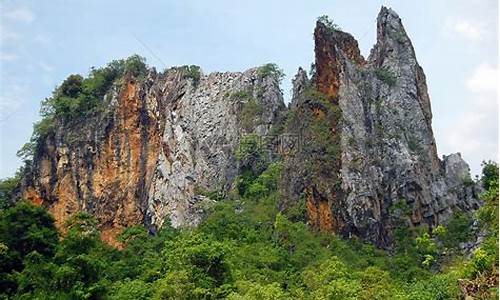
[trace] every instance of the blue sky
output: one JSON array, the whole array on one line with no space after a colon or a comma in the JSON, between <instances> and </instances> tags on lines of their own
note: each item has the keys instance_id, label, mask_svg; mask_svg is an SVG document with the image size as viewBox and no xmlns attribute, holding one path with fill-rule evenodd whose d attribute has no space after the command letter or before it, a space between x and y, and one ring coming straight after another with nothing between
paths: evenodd
<instances>
[{"instance_id":1,"label":"blue sky","mask_svg":"<svg viewBox=\"0 0 500 300\"><path fill-rule=\"evenodd\" d=\"M264 0L242 1L227 0L143 1L18 1L0 0L0 125L1 157L0 178L13 175L21 163L14 153L31 137L32 123L38 120L39 101L50 95L55 86L72 73L87 73L91 66L101 66L114 59L123 58L135 53L145 56L150 64L161 70L174 65L197 64L206 72L219 71L239 71L273 61L281 66L287 75L283 84L287 102L291 87L290 81L300 65L308 69L313 59L313 46L312 33L316 17L326 14L358 40L363 54L367 56L375 41L376 31L376 17L381 5L392 7L400 15L416 50L418 60L426 72L433 112L433 126L440 155L459 151L470 164L474 174L478 173L482 159L498 159L498 117L497 88L499 76L498 61L498 0L460 0L384 1L286 0L278 1Z\"/></svg>"}]
</instances>

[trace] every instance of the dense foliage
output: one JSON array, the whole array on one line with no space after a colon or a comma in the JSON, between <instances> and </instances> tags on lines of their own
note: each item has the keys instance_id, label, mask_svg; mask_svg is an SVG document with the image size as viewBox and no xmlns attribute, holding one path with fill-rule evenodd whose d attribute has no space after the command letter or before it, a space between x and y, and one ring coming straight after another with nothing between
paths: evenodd
<instances>
[{"instance_id":1,"label":"dense foliage","mask_svg":"<svg viewBox=\"0 0 500 300\"><path fill-rule=\"evenodd\" d=\"M323 15L319 17L318 17L317 21L321 23L326 26L327 29L331 32L336 31L340 31L341 29L339 25L334 23L327 15Z\"/></svg>"},{"instance_id":2,"label":"dense foliage","mask_svg":"<svg viewBox=\"0 0 500 300\"><path fill-rule=\"evenodd\" d=\"M7 208L12 205L12 200L14 199L14 195L16 191L16 189L19 185L21 180L22 173L22 169L18 170L14 176L3 179L0 179L0 209L4 209Z\"/></svg>"},{"instance_id":3,"label":"dense foliage","mask_svg":"<svg viewBox=\"0 0 500 300\"><path fill-rule=\"evenodd\" d=\"M285 75L282 69L279 68L279 66L273 63L268 63L259 67L257 71L258 75L260 78L264 78L269 77L275 80L279 83L281 82Z\"/></svg>"},{"instance_id":4,"label":"dense foliage","mask_svg":"<svg viewBox=\"0 0 500 300\"><path fill-rule=\"evenodd\" d=\"M27 299L308 299L459 299L462 291L474 286L474 296L494 297L495 289L491 290L491 281L498 273L498 174L498 167L491 162L486 164L482 181L488 188L484 195L485 206L476 213L482 228L486 234L485 241L468 260L460 251L457 245L471 237L462 235L471 219L459 214L446 226L438 226L431 233L425 230L405 227L403 221L396 235L396 249L392 252L381 250L355 239L344 240L332 235L311 232L302 221L295 221L304 212L299 207L295 212L280 213L276 205L279 196L277 186L282 167L280 163L267 163L253 137L249 137L246 146L240 148L238 158L249 163L241 165L245 172L239 177L237 191L228 199L219 201L205 221L197 228L174 229L167 224L153 237L141 226L126 229L119 237L124 249L115 249L105 245L100 239L96 221L92 216L81 213L76 215L67 223L64 235L58 235L52 218L44 209L22 202L0 211L0 298ZM393 207L394 216L402 216L409 210L402 201Z\"/></svg>"},{"instance_id":5,"label":"dense foliage","mask_svg":"<svg viewBox=\"0 0 500 300\"><path fill-rule=\"evenodd\" d=\"M386 68L380 67L382 68L375 69L374 73L377 78L391 87L395 85L397 80L396 76L387 68Z\"/></svg>"},{"instance_id":6,"label":"dense foliage","mask_svg":"<svg viewBox=\"0 0 500 300\"><path fill-rule=\"evenodd\" d=\"M91 115L101 112L106 107L105 95L114 84L119 85L125 76L130 76L137 79L143 78L147 71L147 67L145 63L145 59L137 55L134 55L126 59L115 60L104 67L91 69L88 76L84 77L78 74L73 74L63 81L61 85L54 90L52 97L47 98L41 102L40 116L43 118L33 126L33 132L30 142L26 143L17 153L24 161L28 161L32 158L38 142L48 135L54 132L57 124L67 124L72 122L79 124Z\"/></svg>"}]
</instances>

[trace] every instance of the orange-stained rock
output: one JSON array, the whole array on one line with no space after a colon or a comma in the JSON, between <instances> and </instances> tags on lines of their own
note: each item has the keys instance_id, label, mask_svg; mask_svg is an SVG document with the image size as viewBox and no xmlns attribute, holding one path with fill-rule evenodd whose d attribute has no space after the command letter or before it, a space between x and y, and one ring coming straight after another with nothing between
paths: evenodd
<instances>
[{"instance_id":1,"label":"orange-stained rock","mask_svg":"<svg viewBox=\"0 0 500 300\"><path fill-rule=\"evenodd\" d=\"M340 83L340 76L345 58L343 56L350 60L359 64L364 64L365 60L360 53L357 42L350 34L329 28L318 20L314 33L315 47L315 68L316 72L314 80L318 90L329 97L335 103L337 100Z\"/></svg>"},{"instance_id":2,"label":"orange-stained rock","mask_svg":"<svg viewBox=\"0 0 500 300\"><path fill-rule=\"evenodd\" d=\"M377 20L377 41L366 61L360 54L357 43L352 36L318 20L314 33L315 47L315 60L313 76L309 81L306 73L300 68L294 80L291 114L287 121L286 134L299 136L303 145L295 155L285 157L285 173L282 177L281 189L284 196L280 204L282 210L305 204L307 222L314 230L329 231L348 237L355 235L382 247L392 247L394 227L401 223L430 228L444 222L457 210L472 211L480 206L479 193L481 189L478 185L464 183L470 180L469 167L459 154L444 156L442 160L438 159L431 121L432 117L430 101L423 71L417 61L414 49L398 15L390 9L382 7ZM408 208L396 213L400 204Z\"/></svg>"},{"instance_id":3,"label":"orange-stained rock","mask_svg":"<svg viewBox=\"0 0 500 300\"><path fill-rule=\"evenodd\" d=\"M160 144L159 125L156 113L147 109L145 99L139 95L140 88L139 83L132 79L126 81L122 90L117 92L116 97L117 102L109 116L108 122L98 124L99 128L89 128L81 124L61 126L55 135L47 138L43 150L35 157L33 180L25 188L22 197L39 205L45 205L54 216L58 227L62 229L69 218L75 213L81 211L89 212L97 217L103 240L118 247L116 237L124 228L144 223L145 195L149 187L158 155ZM68 142L67 136L71 131L81 135L78 143ZM103 122L98 117L94 119L81 120L81 122ZM103 139L91 139L97 133L103 134Z\"/></svg>"},{"instance_id":4,"label":"orange-stained rock","mask_svg":"<svg viewBox=\"0 0 500 300\"><path fill-rule=\"evenodd\" d=\"M318 198L318 195L315 197L313 189L309 188L307 191L306 203L308 222L309 225L313 228L323 232L331 232L335 230L335 221L332 214L332 210L328 199L324 199Z\"/></svg>"},{"instance_id":5,"label":"orange-stained rock","mask_svg":"<svg viewBox=\"0 0 500 300\"><path fill-rule=\"evenodd\" d=\"M32 165L25 174L22 186L22 197L47 208L55 217L57 226L63 231L66 221L74 214L82 211L94 215L97 219L102 239L113 246L121 247L115 238L127 227L142 224L152 231L160 228L165 220L169 220L172 226L192 226L199 223L213 201L199 193L217 188L229 189L238 171L235 153L241 136L250 133L266 135L285 107L278 80L270 75L262 76L256 67L245 72L201 74L199 80L192 79L186 69L173 67L162 73L150 70L146 77L139 80L131 77L119 78L103 100L101 111L64 121L56 118L55 132L41 138L35 153ZM254 122L247 128L241 125L241 111L250 97L233 95L251 93L253 99L262 109Z\"/></svg>"}]
</instances>

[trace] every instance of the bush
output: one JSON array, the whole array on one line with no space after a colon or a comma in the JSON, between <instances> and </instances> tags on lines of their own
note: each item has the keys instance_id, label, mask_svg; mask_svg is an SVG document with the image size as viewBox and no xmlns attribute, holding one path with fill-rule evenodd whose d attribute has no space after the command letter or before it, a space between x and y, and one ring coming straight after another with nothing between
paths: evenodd
<instances>
[{"instance_id":1,"label":"bush","mask_svg":"<svg viewBox=\"0 0 500 300\"><path fill-rule=\"evenodd\" d=\"M184 77L187 78L191 78L196 86L199 82L201 78L202 73L200 67L196 65L190 65L188 66L183 66L182 68L184 69L185 73Z\"/></svg>"},{"instance_id":2,"label":"bush","mask_svg":"<svg viewBox=\"0 0 500 300\"><path fill-rule=\"evenodd\" d=\"M285 75L282 69L279 68L279 66L273 63L268 63L258 68L257 73L259 77L263 79L269 77L273 78L276 82L281 83L281 82Z\"/></svg>"},{"instance_id":3,"label":"bush","mask_svg":"<svg viewBox=\"0 0 500 300\"><path fill-rule=\"evenodd\" d=\"M231 293L227 299L232 300L245 300L262 299L285 300L290 298L283 290L278 283L262 284L251 282L246 281L242 281L237 283L238 290L237 294L236 292Z\"/></svg>"},{"instance_id":4,"label":"bush","mask_svg":"<svg viewBox=\"0 0 500 300\"><path fill-rule=\"evenodd\" d=\"M113 287L112 296L109 298L112 300L144 300L151 299L152 290L150 289L150 285L141 280L133 280L127 279L120 282L115 283Z\"/></svg>"},{"instance_id":5,"label":"bush","mask_svg":"<svg viewBox=\"0 0 500 300\"><path fill-rule=\"evenodd\" d=\"M262 117L263 108L253 97L249 97L244 104L241 114L240 121L243 128L248 131L252 130L255 126L260 125Z\"/></svg>"},{"instance_id":6,"label":"bush","mask_svg":"<svg viewBox=\"0 0 500 300\"><path fill-rule=\"evenodd\" d=\"M136 78L142 79L146 75L147 71L147 66L145 62L145 58L138 55L133 55L124 60L115 61L110 64L108 64L108 68L110 68L111 75L113 75L109 77L115 79L117 76L121 76L121 72L128 74ZM119 71L114 74L115 70L112 69L115 68ZM123 71L121 70L123 67Z\"/></svg>"},{"instance_id":7,"label":"bush","mask_svg":"<svg viewBox=\"0 0 500 300\"><path fill-rule=\"evenodd\" d=\"M4 209L11 207L14 199L15 190L20 186L22 172L18 171L14 176L4 179L0 179L0 213Z\"/></svg>"},{"instance_id":8,"label":"bush","mask_svg":"<svg viewBox=\"0 0 500 300\"><path fill-rule=\"evenodd\" d=\"M395 85L396 83L396 77L388 68L384 68L382 67L375 70L375 76L381 81L385 83L389 86L391 87Z\"/></svg>"},{"instance_id":9,"label":"bush","mask_svg":"<svg viewBox=\"0 0 500 300\"><path fill-rule=\"evenodd\" d=\"M456 211L448 221L446 224L446 232L440 238L445 246L445 247L450 248L458 248L459 244L468 241L472 238L471 228L473 221L471 214L465 213L461 211Z\"/></svg>"},{"instance_id":10,"label":"bush","mask_svg":"<svg viewBox=\"0 0 500 300\"><path fill-rule=\"evenodd\" d=\"M44 209L25 202L22 202L5 210L0 213L0 239L8 248L12 252L19 257L24 257L29 253L35 251L43 255L49 256L53 255L58 242L58 234L55 227L53 217Z\"/></svg>"},{"instance_id":11,"label":"bush","mask_svg":"<svg viewBox=\"0 0 500 300\"><path fill-rule=\"evenodd\" d=\"M326 15L323 15L317 18L317 22L319 22L326 26L331 32L335 31L339 31L341 30L340 26L336 24Z\"/></svg>"},{"instance_id":12,"label":"bush","mask_svg":"<svg viewBox=\"0 0 500 300\"><path fill-rule=\"evenodd\" d=\"M486 191L493 187L498 186L499 171L497 163L490 160L491 161L483 161L482 164L483 169L482 170L482 181L483 187Z\"/></svg>"},{"instance_id":13,"label":"bush","mask_svg":"<svg viewBox=\"0 0 500 300\"><path fill-rule=\"evenodd\" d=\"M247 175L253 176L254 178L264 171L268 163L268 159L266 154L264 145L261 137L255 134L249 134L242 137L239 145L235 152L235 156L238 161L240 165L240 169L244 172L240 175L244 177ZM245 174L245 171L250 171L250 174Z\"/></svg>"},{"instance_id":14,"label":"bush","mask_svg":"<svg viewBox=\"0 0 500 300\"><path fill-rule=\"evenodd\" d=\"M420 280L408 286L407 291L407 299L422 300L439 300L456 299L460 299L460 291L458 287L457 280L458 278L454 277L453 274L438 274L424 280Z\"/></svg>"},{"instance_id":15,"label":"bush","mask_svg":"<svg viewBox=\"0 0 500 300\"><path fill-rule=\"evenodd\" d=\"M83 76L76 74L69 75L67 79L58 87L53 92L52 96L41 101L40 115L43 116L41 120L33 125L33 132L29 142L24 145L16 154L27 163L31 161L39 143L49 135L54 133L58 122L68 124L80 120L84 117L88 117L102 111L107 104L104 100L104 96L114 84L119 84L120 79L125 76L131 76L137 79L143 79L147 72L147 66L144 58L137 55L134 55L126 59L112 61L107 66L100 68L91 68L88 76L84 78Z\"/></svg>"}]
</instances>

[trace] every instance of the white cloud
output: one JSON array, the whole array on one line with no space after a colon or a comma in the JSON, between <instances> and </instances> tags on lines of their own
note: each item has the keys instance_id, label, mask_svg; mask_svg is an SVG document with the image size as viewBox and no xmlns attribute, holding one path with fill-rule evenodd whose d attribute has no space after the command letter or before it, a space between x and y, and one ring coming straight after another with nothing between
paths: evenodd
<instances>
[{"instance_id":1,"label":"white cloud","mask_svg":"<svg viewBox=\"0 0 500 300\"><path fill-rule=\"evenodd\" d=\"M475 20L469 20L459 19L459 20L452 18L448 18L445 22L445 29L444 27L445 33L449 36L455 36L467 39L473 41L478 41L483 40L487 32L486 27L483 22Z\"/></svg>"},{"instance_id":2,"label":"white cloud","mask_svg":"<svg viewBox=\"0 0 500 300\"><path fill-rule=\"evenodd\" d=\"M471 23L467 21L460 21L456 23L455 23L453 27L454 30L459 34L469 39L476 40L477 40L481 39L482 35L482 31L480 27L475 24Z\"/></svg>"},{"instance_id":3,"label":"white cloud","mask_svg":"<svg viewBox=\"0 0 500 300\"><path fill-rule=\"evenodd\" d=\"M25 7L20 7L9 11L4 14L5 18L18 22L23 22L28 24L33 22L35 19L34 13L29 9Z\"/></svg>"},{"instance_id":4,"label":"white cloud","mask_svg":"<svg viewBox=\"0 0 500 300\"><path fill-rule=\"evenodd\" d=\"M468 101L462 104L464 111L457 120L452 124L443 132L444 148L445 152L450 152L454 150L460 149L464 157L470 164L474 174L480 173L480 164L482 160L489 159L498 160L498 93L499 68L486 64L481 64L474 70L469 78L464 82L468 92Z\"/></svg>"},{"instance_id":5,"label":"white cloud","mask_svg":"<svg viewBox=\"0 0 500 300\"><path fill-rule=\"evenodd\" d=\"M23 103L25 101L27 88L24 84L12 83L14 84L8 85L8 89L4 89L0 95L0 122L4 121L10 117Z\"/></svg>"},{"instance_id":6,"label":"white cloud","mask_svg":"<svg viewBox=\"0 0 500 300\"><path fill-rule=\"evenodd\" d=\"M38 64L40 68L44 71L48 73L52 72L54 69L53 67L42 61L40 62L38 63L40 64Z\"/></svg>"},{"instance_id":7,"label":"white cloud","mask_svg":"<svg viewBox=\"0 0 500 300\"><path fill-rule=\"evenodd\" d=\"M471 77L467 80L466 84L468 89L473 92L497 92L500 77L499 74L499 69L487 64L482 64L476 69Z\"/></svg>"},{"instance_id":8,"label":"white cloud","mask_svg":"<svg viewBox=\"0 0 500 300\"><path fill-rule=\"evenodd\" d=\"M46 34L39 33L35 36L34 41L41 44L49 44L51 41L52 40L50 36Z\"/></svg>"},{"instance_id":9,"label":"white cloud","mask_svg":"<svg viewBox=\"0 0 500 300\"><path fill-rule=\"evenodd\" d=\"M8 41L14 41L19 39L20 37L20 35L16 33L11 31L5 26L0 26L0 34L1 42L4 43Z\"/></svg>"},{"instance_id":10,"label":"white cloud","mask_svg":"<svg viewBox=\"0 0 500 300\"><path fill-rule=\"evenodd\" d=\"M0 61L5 62L12 62L16 60L17 60L18 56L14 54L0 52Z\"/></svg>"}]
</instances>

